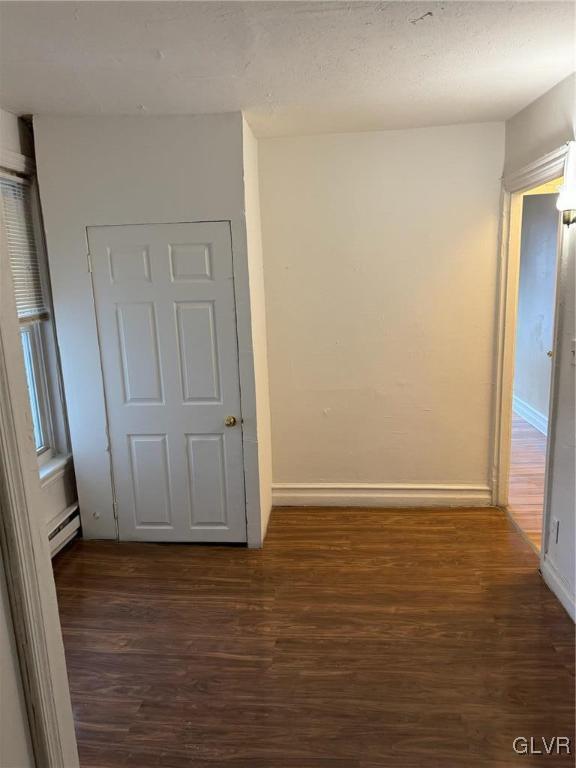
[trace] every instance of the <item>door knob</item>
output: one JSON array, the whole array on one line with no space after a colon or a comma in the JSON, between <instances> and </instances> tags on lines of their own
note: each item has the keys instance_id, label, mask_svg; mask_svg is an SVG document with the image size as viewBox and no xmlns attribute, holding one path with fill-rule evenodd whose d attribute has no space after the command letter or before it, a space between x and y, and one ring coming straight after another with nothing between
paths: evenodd
<instances>
[{"instance_id":1,"label":"door knob","mask_svg":"<svg viewBox=\"0 0 576 768\"><path fill-rule=\"evenodd\" d=\"M550 350L547 353L547 355L550 359L553 355L553 352L554 351Z\"/></svg>"},{"instance_id":2,"label":"door knob","mask_svg":"<svg viewBox=\"0 0 576 768\"><path fill-rule=\"evenodd\" d=\"M235 416L227 416L224 421L225 426L228 427L232 427L236 425L237 424L237 420Z\"/></svg>"}]
</instances>

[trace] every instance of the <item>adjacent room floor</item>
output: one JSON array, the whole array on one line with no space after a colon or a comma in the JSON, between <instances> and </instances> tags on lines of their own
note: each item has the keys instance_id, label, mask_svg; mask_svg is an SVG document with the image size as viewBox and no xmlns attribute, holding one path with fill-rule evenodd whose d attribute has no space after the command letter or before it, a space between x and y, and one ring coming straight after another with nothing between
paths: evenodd
<instances>
[{"instance_id":1,"label":"adjacent room floor","mask_svg":"<svg viewBox=\"0 0 576 768\"><path fill-rule=\"evenodd\" d=\"M537 557L504 513L497 510L405 511L301 510L275 510L264 551L233 547L77 542L55 558L55 573L82 765L86 767L239 768L441 768L506 768L539 764L536 758L513 755L512 740L521 735L574 735L573 623L539 576Z\"/></svg>"},{"instance_id":2,"label":"adjacent room floor","mask_svg":"<svg viewBox=\"0 0 576 768\"><path fill-rule=\"evenodd\" d=\"M546 437L518 415L513 413L511 458L510 462L509 511L519 527L539 552L541 547L546 451Z\"/></svg>"}]
</instances>

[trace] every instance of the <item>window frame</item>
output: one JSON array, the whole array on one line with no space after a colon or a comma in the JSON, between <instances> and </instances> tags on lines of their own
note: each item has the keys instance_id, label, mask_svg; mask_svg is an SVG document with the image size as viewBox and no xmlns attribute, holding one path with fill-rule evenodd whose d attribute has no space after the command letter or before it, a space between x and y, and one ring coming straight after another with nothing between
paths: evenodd
<instances>
[{"instance_id":1,"label":"window frame","mask_svg":"<svg viewBox=\"0 0 576 768\"><path fill-rule=\"evenodd\" d=\"M47 309L41 316L19 319L20 342L22 346L22 333L29 334L32 367L40 417L42 436L42 446L36 450L40 478L43 483L52 472L52 465L68 462L71 457L67 418L61 375L60 362L53 316L53 310L51 290L36 176L32 169L23 173L15 172L9 168L0 167L0 176L12 181L16 180L28 187L30 198L30 213L32 230L38 255L40 277ZM0 217L4 216L0 205ZM33 405L30 398L31 410Z\"/></svg>"},{"instance_id":2,"label":"window frame","mask_svg":"<svg viewBox=\"0 0 576 768\"><path fill-rule=\"evenodd\" d=\"M40 466L53 458L55 447L52 413L53 408L48 387L48 375L42 330L42 323L50 323L49 319L44 320L32 319L33 320L20 322L20 336L27 335L29 340L31 371L34 380L39 426L43 444L36 448L36 452Z\"/></svg>"}]
</instances>

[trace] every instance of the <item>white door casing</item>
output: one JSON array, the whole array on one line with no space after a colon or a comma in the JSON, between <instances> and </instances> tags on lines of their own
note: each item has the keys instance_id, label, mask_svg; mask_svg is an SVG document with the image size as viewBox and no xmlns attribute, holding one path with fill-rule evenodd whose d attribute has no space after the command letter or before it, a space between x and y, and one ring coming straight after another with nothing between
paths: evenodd
<instances>
[{"instance_id":1,"label":"white door casing","mask_svg":"<svg viewBox=\"0 0 576 768\"><path fill-rule=\"evenodd\" d=\"M238 359L231 237L228 222L189 223L101 226L87 228L108 422L108 428L120 540L246 542L246 519ZM236 417L236 426L224 426L228 416Z\"/></svg>"}]
</instances>

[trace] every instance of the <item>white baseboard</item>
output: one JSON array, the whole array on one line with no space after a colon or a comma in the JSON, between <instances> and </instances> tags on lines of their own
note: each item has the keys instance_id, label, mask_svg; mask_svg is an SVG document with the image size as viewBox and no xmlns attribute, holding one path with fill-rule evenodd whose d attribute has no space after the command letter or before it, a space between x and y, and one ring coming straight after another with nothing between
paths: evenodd
<instances>
[{"instance_id":1,"label":"white baseboard","mask_svg":"<svg viewBox=\"0 0 576 768\"><path fill-rule=\"evenodd\" d=\"M273 506L366 507L394 508L399 507L476 507L489 506L492 502L491 491L488 485L454 485L390 484L319 483L313 484L288 483L275 483L272 488Z\"/></svg>"},{"instance_id":2,"label":"white baseboard","mask_svg":"<svg viewBox=\"0 0 576 768\"><path fill-rule=\"evenodd\" d=\"M566 584L560 576L552 563L545 557L541 565L541 573L545 582L561 603L574 622L576 622L576 600L575 595L571 594Z\"/></svg>"},{"instance_id":3,"label":"white baseboard","mask_svg":"<svg viewBox=\"0 0 576 768\"><path fill-rule=\"evenodd\" d=\"M522 418L543 434L548 435L548 419L546 415L538 411L520 398L514 395L513 398L513 411Z\"/></svg>"},{"instance_id":4,"label":"white baseboard","mask_svg":"<svg viewBox=\"0 0 576 768\"><path fill-rule=\"evenodd\" d=\"M52 558L76 535L80 527L80 519L78 511L78 503L75 502L60 513L53 519L47 527L47 531L51 555Z\"/></svg>"},{"instance_id":5,"label":"white baseboard","mask_svg":"<svg viewBox=\"0 0 576 768\"><path fill-rule=\"evenodd\" d=\"M49 542L50 546L51 557L53 557L68 543L76 536L78 531L80 528L80 517L77 515L69 521L63 529L58 532Z\"/></svg>"}]
</instances>

